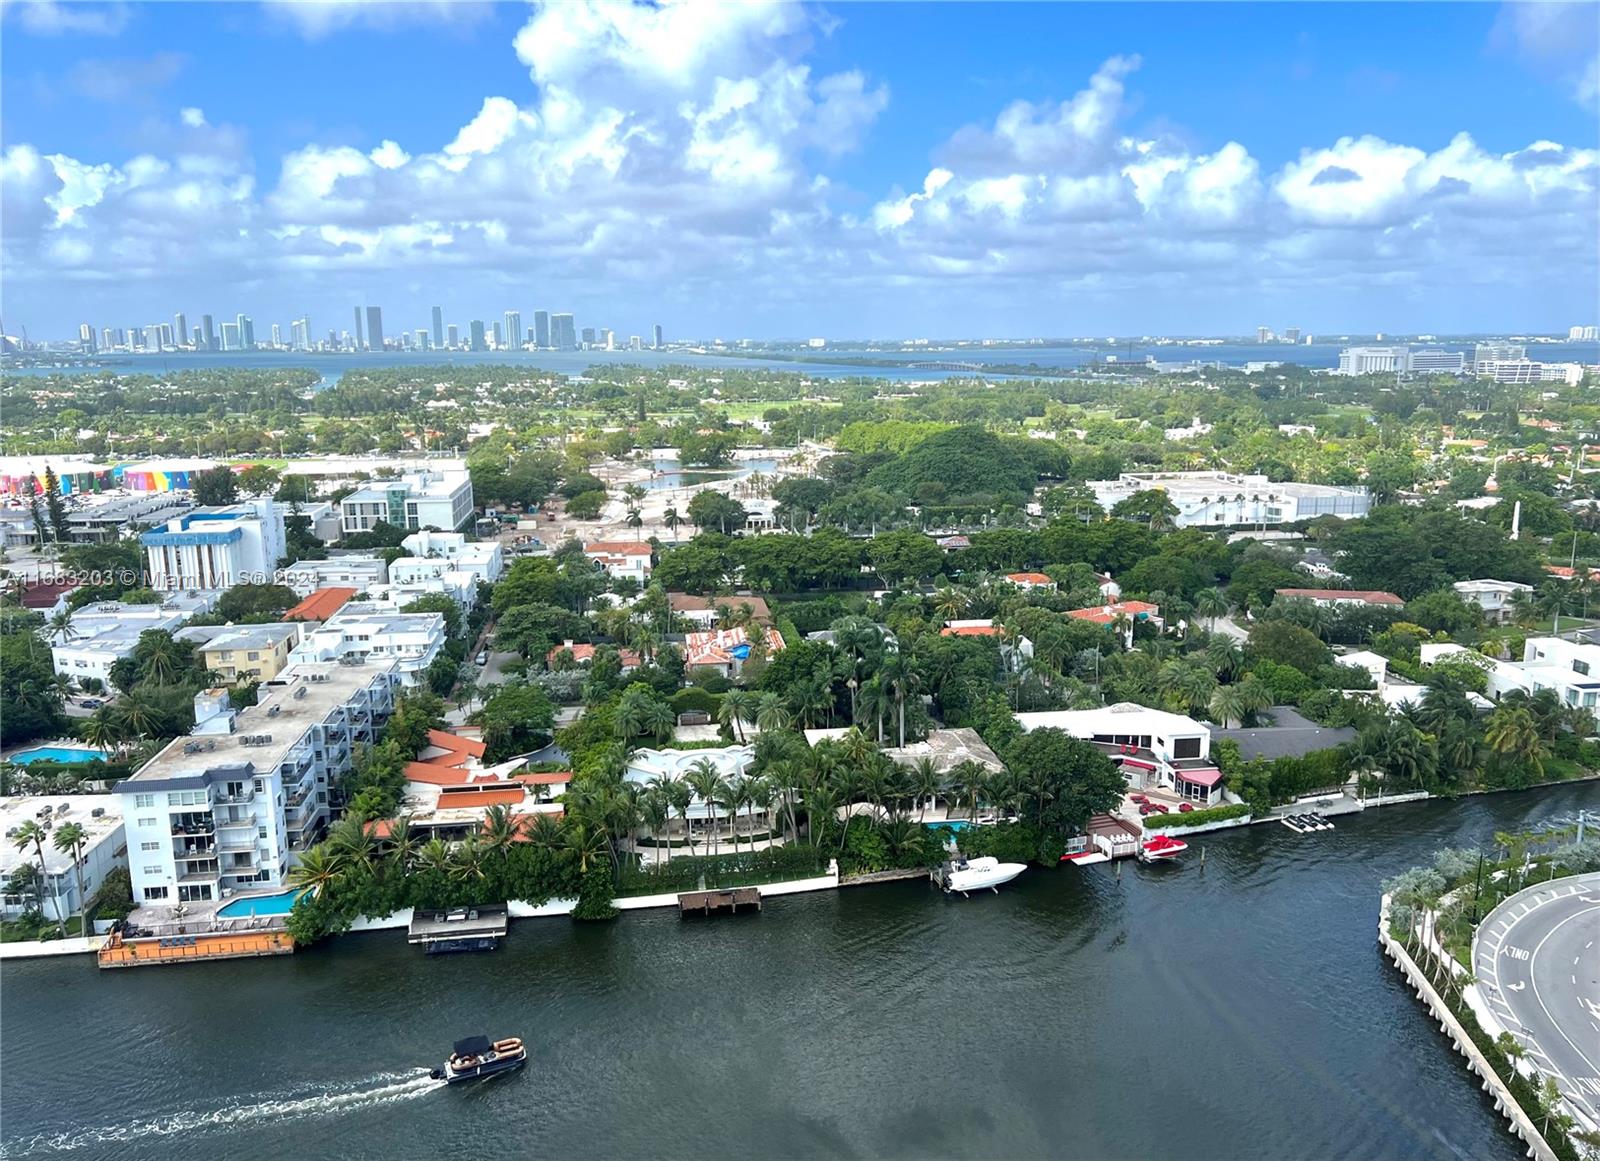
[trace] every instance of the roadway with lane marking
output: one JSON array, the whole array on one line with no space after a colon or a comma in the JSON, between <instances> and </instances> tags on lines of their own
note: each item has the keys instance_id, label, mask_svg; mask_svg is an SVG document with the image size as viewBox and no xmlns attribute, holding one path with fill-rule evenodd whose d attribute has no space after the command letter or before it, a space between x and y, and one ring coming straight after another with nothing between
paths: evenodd
<instances>
[{"instance_id":1,"label":"roadway with lane marking","mask_svg":"<svg viewBox=\"0 0 1600 1161\"><path fill-rule=\"evenodd\" d=\"M1528 1059L1541 1075L1554 1078L1573 1112L1592 1129L1600 1127L1600 873L1564 878L1526 889L1502 902L1481 922L1473 939L1472 961L1479 991L1494 1018L1525 1047Z\"/></svg>"}]
</instances>

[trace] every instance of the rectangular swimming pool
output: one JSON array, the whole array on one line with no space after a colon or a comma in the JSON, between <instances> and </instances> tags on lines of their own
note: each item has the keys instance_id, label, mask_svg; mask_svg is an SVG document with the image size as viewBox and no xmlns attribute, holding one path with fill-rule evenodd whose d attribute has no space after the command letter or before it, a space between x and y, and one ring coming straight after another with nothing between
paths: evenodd
<instances>
[{"instance_id":1,"label":"rectangular swimming pool","mask_svg":"<svg viewBox=\"0 0 1600 1161\"><path fill-rule=\"evenodd\" d=\"M49 761L67 763L103 761L109 752L98 749L71 747L41 746L13 753L5 760L20 764L29 764L35 762Z\"/></svg>"},{"instance_id":2,"label":"rectangular swimming pool","mask_svg":"<svg viewBox=\"0 0 1600 1161\"><path fill-rule=\"evenodd\" d=\"M972 825L969 821L963 820L951 820L942 822L927 822L923 824L929 829L948 828L955 831L960 831L965 829Z\"/></svg>"},{"instance_id":3,"label":"rectangular swimming pool","mask_svg":"<svg viewBox=\"0 0 1600 1161\"><path fill-rule=\"evenodd\" d=\"M245 897L237 899L223 905L217 912L218 918L241 918L255 916L280 916L289 914L300 891L290 890L277 894Z\"/></svg>"}]
</instances>

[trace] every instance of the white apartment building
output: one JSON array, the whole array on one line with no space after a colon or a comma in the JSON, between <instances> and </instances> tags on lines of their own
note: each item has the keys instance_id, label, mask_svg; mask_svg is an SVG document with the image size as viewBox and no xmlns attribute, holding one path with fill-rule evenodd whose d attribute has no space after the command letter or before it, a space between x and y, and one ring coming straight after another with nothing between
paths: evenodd
<instances>
[{"instance_id":1,"label":"white apartment building","mask_svg":"<svg viewBox=\"0 0 1600 1161\"><path fill-rule=\"evenodd\" d=\"M1476 364L1476 376L1507 384L1560 383L1571 386L1576 385L1582 381L1584 370L1580 363L1543 363L1523 358L1496 360L1483 360Z\"/></svg>"},{"instance_id":2,"label":"white apartment building","mask_svg":"<svg viewBox=\"0 0 1600 1161\"><path fill-rule=\"evenodd\" d=\"M206 602L177 598L162 604L124 604L114 601L95 602L81 607L72 615L67 628L52 633L52 663L57 673L78 681L90 678L109 685L111 667L120 659L132 653L142 632L153 630L177 631L193 616L208 607Z\"/></svg>"},{"instance_id":3,"label":"white apartment building","mask_svg":"<svg viewBox=\"0 0 1600 1161\"><path fill-rule=\"evenodd\" d=\"M241 583L270 583L279 561L286 555L284 510L275 500L262 498L223 507L197 509L168 521L164 528L142 534L140 540L146 552L151 587L161 591L222 590Z\"/></svg>"},{"instance_id":4,"label":"white apartment building","mask_svg":"<svg viewBox=\"0 0 1600 1161\"><path fill-rule=\"evenodd\" d=\"M372 742L393 709L396 678L393 662L372 661L297 667L260 686L258 704L241 711L230 710L225 691L204 691L196 697L196 727L190 736L176 739L115 790L126 827L127 854L135 902L155 906L218 901L239 890L280 886L297 857L323 831L330 813L329 800L339 778L349 771L355 746Z\"/></svg>"},{"instance_id":5,"label":"white apartment building","mask_svg":"<svg viewBox=\"0 0 1600 1161\"><path fill-rule=\"evenodd\" d=\"M289 656L290 668L308 663L371 659L394 664L401 685L408 687L415 686L423 679L423 673L445 646L445 624L443 614L390 612L370 603L353 601L346 604L329 620L309 630Z\"/></svg>"},{"instance_id":6,"label":"white apartment building","mask_svg":"<svg viewBox=\"0 0 1600 1161\"><path fill-rule=\"evenodd\" d=\"M1290 523L1325 515L1348 519L1366 516L1370 508L1370 497L1365 487L1343 487L1293 482L1272 482L1264 475L1241 474L1220 471L1128 472L1115 479L1088 482L1098 503L1108 510L1120 501L1147 490L1162 490L1178 510L1173 522L1179 527Z\"/></svg>"},{"instance_id":7,"label":"white apartment building","mask_svg":"<svg viewBox=\"0 0 1600 1161\"><path fill-rule=\"evenodd\" d=\"M1530 594L1534 591L1532 586L1527 584L1487 579L1456 582L1451 586L1461 599L1478 606L1491 624L1504 624L1510 621L1513 615L1515 594L1520 592Z\"/></svg>"},{"instance_id":8,"label":"white apartment building","mask_svg":"<svg viewBox=\"0 0 1600 1161\"><path fill-rule=\"evenodd\" d=\"M1346 376L1373 374L1412 374L1441 373L1462 374L1468 369L1465 353L1432 348L1414 349L1404 345L1350 347L1341 351L1336 374Z\"/></svg>"},{"instance_id":9,"label":"white apartment building","mask_svg":"<svg viewBox=\"0 0 1600 1161\"><path fill-rule=\"evenodd\" d=\"M478 583L493 583L504 571L504 549L498 541L470 542L460 533L442 533L424 530L407 537L401 544L412 554L389 563L387 592L390 600L403 604L407 597L438 593L449 595L465 608L476 603Z\"/></svg>"},{"instance_id":10,"label":"white apartment building","mask_svg":"<svg viewBox=\"0 0 1600 1161\"><path fill-rule=\"evenodd\" d=\"M32 821L52 832L43 842L44 865L39 885L38 907L47 920L69 917L82 909L85 895L92 899L111 870L128 865L123 821L117 796L103 794L62 796L38 795L0 798L0 826L8 840L0 846L0 884L4 884L24 864L39 868L39 857L32 845L19 849L11 838L24 822ZM68 824L78 824L85 832L82 855L83 896L80 890L72 852L59 850L53 845L54 832ZM0 894L0 914L13 919L35 904L30 895Z\"/></svg>"},{"instance_id":11,"label":"white apartment building","mask_svg":"<svg viewBox=\"0 0 1600 1161\"><path fill-rule=\"evenodd\" d=\"M335 587L355 588L360 593L389 580L388 566L381 557L369 555L341 555L322 560L304 560L288 567L283 573L283 583L302 598L322 588Z\"/></svg>"},{"instance_id":12,"label":"white apartment building","mask_svg":"<svg viewBox=\"0 0 1600 1161\"><path fill-rule=\"evenodd\" d=\"M1155 790L1206 805L1222 801L1222 774L1210 757L1211 728L1189 717L1125 702L1089 710L1018 713L1013 715L1025 733L1042 728L1056 728L1076 738L1094 743L1120 768L1132 789Z\"/></svg>"},{"instance_id":13,"label":"white apartment building","mask_svg":"<svg viewBox=\"0 0 1600 1161\"><path fill-rule=\"evenodd\" d=\"M428 528L452 531L465 525L473 516L474 500L470 477L463 462L452 461L405 474L396 480L372 482L340 501L342 529L345 534L369 530L381 521L393 526L413 530Z\"/></svg>"}]
</instances>

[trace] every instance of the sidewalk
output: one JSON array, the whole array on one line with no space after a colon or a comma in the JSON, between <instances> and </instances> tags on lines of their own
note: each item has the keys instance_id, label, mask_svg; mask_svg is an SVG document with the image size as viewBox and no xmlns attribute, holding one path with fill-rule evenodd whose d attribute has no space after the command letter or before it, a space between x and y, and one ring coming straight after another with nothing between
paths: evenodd
<instances>
[{"instance_id":1,"label":"sidewalk","mask_svg":"<svg viewBox=\"0 0 1600 1161\"><path fill-rule=\"evenodd\" d=\"M106 937L97 935L44 941L25 941L0 943L0 960L34 958L96 953Z\"/></svg>"}]
</instances>

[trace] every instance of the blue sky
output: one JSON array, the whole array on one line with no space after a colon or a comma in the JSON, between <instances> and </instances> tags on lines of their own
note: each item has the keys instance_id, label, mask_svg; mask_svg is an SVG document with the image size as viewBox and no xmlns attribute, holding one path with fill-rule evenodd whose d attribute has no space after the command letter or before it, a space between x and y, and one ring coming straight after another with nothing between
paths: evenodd
<instances>
[{"instance_id":1,"label":"blue sky","mask_svg":"<svg viewBox=\"0 0 1600 1161\"><path fill-rule=\"evenodd\" d=\"M1258 322L1322 332L1559 329L1597 315L1596 113L1600 26L1593 6L1458 4L594 5L362 4L59 4L4 0L0 184L6 324L46 335L188 314L250 312L258 328L308 312L318 333L345 326L355 303L382 304L390 327L422 325L434 300L456 321L543 308L576 310L581 324L699 336L895 336L1249 333Z\"/></svg>"}]
</instances>

